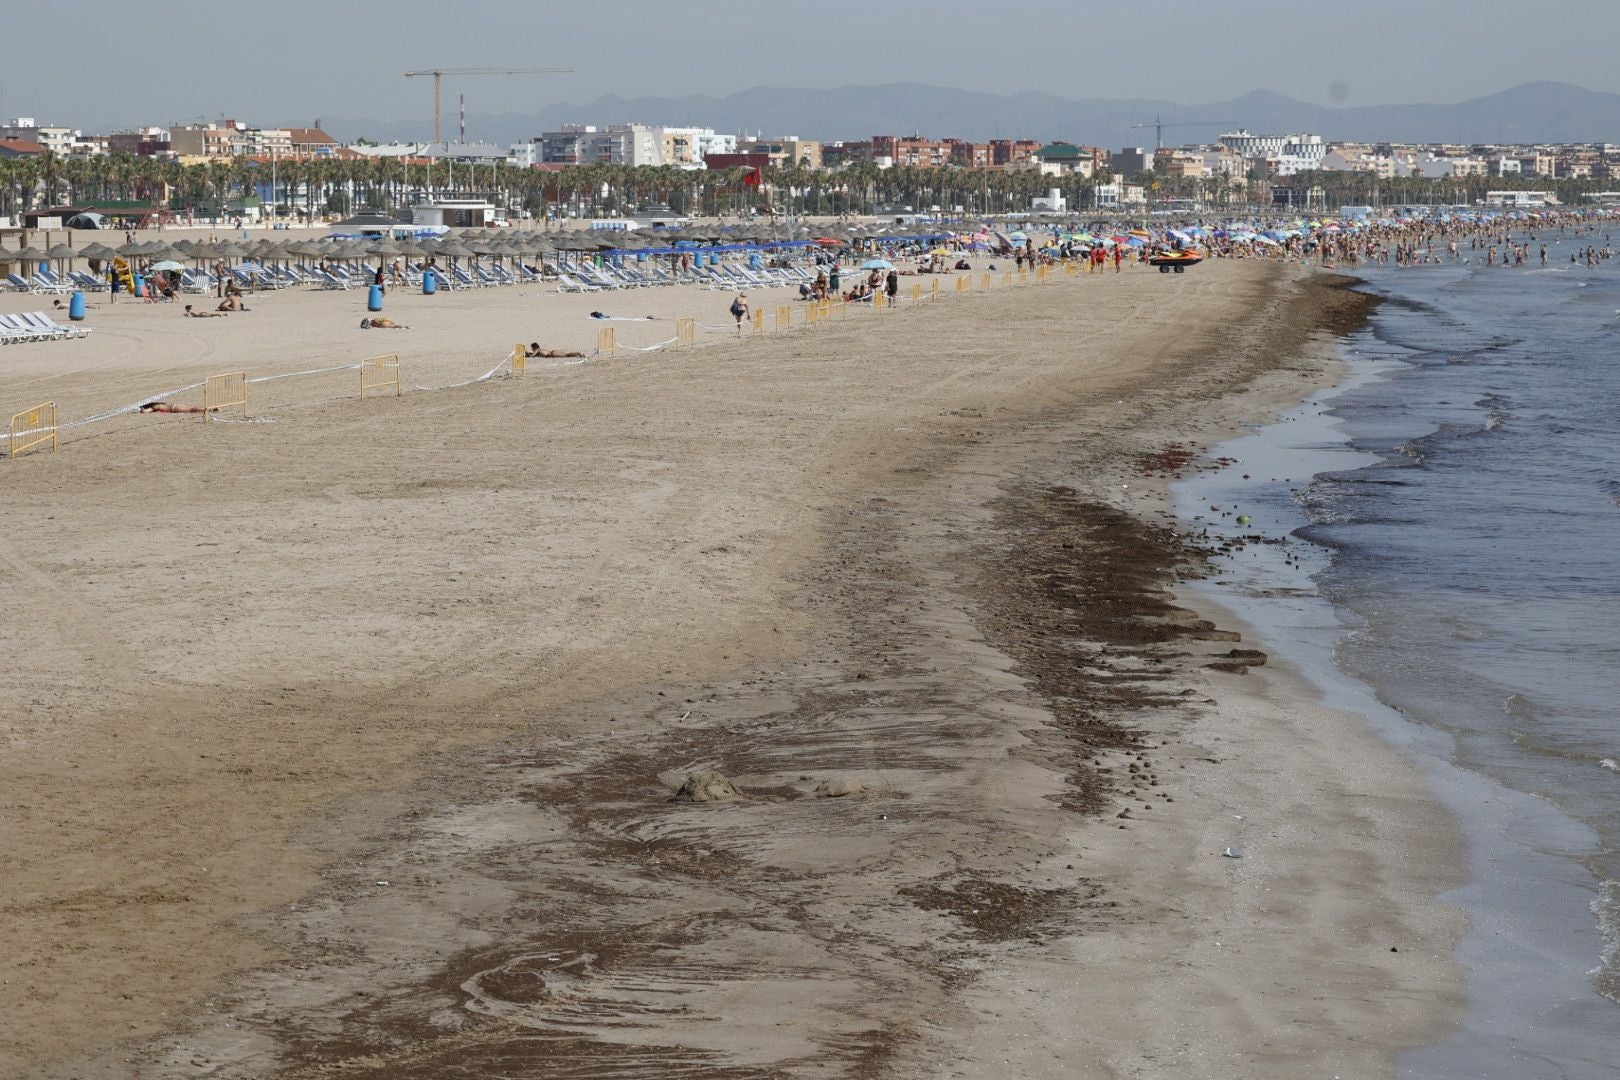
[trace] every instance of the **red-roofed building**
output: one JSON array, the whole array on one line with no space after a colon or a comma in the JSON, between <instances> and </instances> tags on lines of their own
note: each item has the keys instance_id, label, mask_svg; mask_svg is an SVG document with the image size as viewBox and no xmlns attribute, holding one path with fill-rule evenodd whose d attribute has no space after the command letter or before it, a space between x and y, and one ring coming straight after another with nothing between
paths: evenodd
<instances>
[{"instance_id":1,"label":"red-roofed building","mask_svg":"<svg viewBox=\"0 0 1620 1080\"><path fill-rule=\"evenodd\" d=\"M336 140L319 128L287 128L291 152L296 155L321 156L331 156L337 147Z\"/></svg>"},{"instance_id":2,"label":"red-roofed building","mask_svg":"<svg viewBox=\"0 0 1620 1080\"><path fill-rule=\"evenodd\" d=\"M0 139L0 158L10 159L42 157L46 150L38 144L17 139Z\"/></svg>"}]
</instances>

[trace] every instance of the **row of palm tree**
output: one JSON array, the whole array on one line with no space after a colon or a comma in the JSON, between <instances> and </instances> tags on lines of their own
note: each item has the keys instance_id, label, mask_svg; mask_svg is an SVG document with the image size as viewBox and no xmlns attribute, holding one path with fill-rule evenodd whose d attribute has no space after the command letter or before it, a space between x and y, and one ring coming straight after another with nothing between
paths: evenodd
<instances>
[{"instance_id":1,"label":"row of palm tree","mask_svg":"<svg viewBox=\"0 0 1620 1080\"><path fill-rule=\"evenodd\" d=\"M500 164L470 165L391 158L307 158L276 161L231 156L193 165L122 153L86 158L60 158L47 152L27 158L0 159L0 216L34 208L128 201L183 213L213 216L234 200L270 192L273 180L277 215L313 219L365 209L400 212L425 196L483 195L502 205L541 215L592 217L633 214L646 211L710 215L762 210L790 214L869 214L912 210L987 215L1030 210L1031 200L1055 187L1078 210L1093 205L1094 184L1110 177L1048 176L1033 170L997 171L899 166L884 169L862 162L828 172L800 163L765 169L758 184L749 183L751 170L687 170L669 166L639 167L588 163L553 172ZM1319 191L1323 206L1359 203L1473 202L1489 190L1546 184L1495 177L1378 179L1364 173L1320 172L1267 182L1262 178L1132 176L1160 197L1189 197L1217 207L1232 207L1256 200L1269 201L1269 184ZM1556 192L1565 201L1576 201L1599 184L1595 180L1559 181Z\"/></svg>"},{"instance_id":2,"label":"row of palm tree","mask_svg":"<svg viewBox=\"0 0 1620 1080\"><path fill-rule=\"evenodd\" d=\"M215 207L256 192L268 195L272 179L280 212L302 215L345 214L361 208L396 212L426 194L445 196L476 194L498 197L507 207L585 217L633 213L652 206L683 214L714 214L764 208L789 213L872 213L885 209L941 207L985 214L1029 209L1029 199L1057 186L1075 205L1088 198L1091 181L1076 176L1044 177L1031 171L997 172L858 164L833 172L795 164L765 170L758 185L746 182L751 170L688 170L669 166L639 167L587 163L552 173L507 165L461 165L389 158L267 160L234 156L192 165L121 153L91 158L59 158L48 153L0 162L0 213L11 214L36 207L131 201L158 205L174 211Z\"/></svg>"}]
</instances>

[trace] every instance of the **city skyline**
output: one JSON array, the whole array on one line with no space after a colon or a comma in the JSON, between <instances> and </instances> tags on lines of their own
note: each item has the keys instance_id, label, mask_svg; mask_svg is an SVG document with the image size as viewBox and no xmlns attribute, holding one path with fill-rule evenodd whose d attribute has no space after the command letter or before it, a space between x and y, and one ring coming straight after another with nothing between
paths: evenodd
<instances>
[{"instance_id":1,"label":"city skyline","mask_svg":"<svg viewBox=\"0 0 1620 1080\"><path fill-rule=\"evenodd\" d=\"M331 116L431 123L432 80L403 78L406 70L461 67L574 67L573 74L445 78L446 114L465 92L470 113L525 113L561 103L581 105L606 97L726 95L758 87L801 88L906 82L1003 94L1032 93L1068 98L1151 98L1195 105L1234 98L1259 88L1324 107L1454 103L1540 80L1568 81L1592 90L1620 92L1620 74L1608 62L1609 43L1620 30L1620 7L1595 0L1555 0L1538 8L1537 27L1560 26L1559 48L1524 57L1525 24L1503 0L1434 0L1419 6L1384 0L1308 10L1271 0L1232 0L1219 6L1164 0L1148 20L1129 10L1042 0L1022 6L1016 22L960 0L898 5L863 13L855 27L830 36L798 8L739 9L705 0L671 8L636 0L615 6L611 22L590 10L543 10L505 0L477 0L448 13L441 5L399 0L383 19L362 6L289 0L269 15L232 12L225 24L138 21L106 0L71 0L48 8L25 8L7 16L10 40L40 46L9 50L0 83L0 115L99 130L245 117L261 123L294 124ZM93 32L103 21L117 33Z\"/></svg>"}]
</instances>

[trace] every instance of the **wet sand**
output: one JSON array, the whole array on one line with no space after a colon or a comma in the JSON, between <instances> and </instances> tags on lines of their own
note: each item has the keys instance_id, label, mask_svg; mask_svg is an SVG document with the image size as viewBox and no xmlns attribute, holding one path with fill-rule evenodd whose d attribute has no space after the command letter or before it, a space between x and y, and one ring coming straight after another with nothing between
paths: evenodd
<instances>
[{"instance_id":1,"label":"wet sand","mask_svg":"<svg viewBox=\"0 0 1620 1080\"><path fill-rule=\"evenodd\" d=\"M1415 775L1352 718L1318 706L1304 684L1177 600L1170 587L1204 571L1203 553L1175 530L1162 485L1225 432L1295 400L1333 374L1322 336L1355 323L1363 302L1322 278L1271 264L1215 263L1173 278L1142 272L987 292L808 331L552 370L435 394L322 403L345 388L289 379L257 407L268 423L205 426L198 418L121 418L51 457L1 462L15 509L0 555L7 596L3 793L5 1071L22 1076L923 1076L1388 1076L1395 1052L1442 1036L1460 1013L1455 914L1432 898L1461 877L1454 833ZM48 387L80 414L232 362L268 373L354 359L349 296L269 296L247 316L193 323L108 311L90 342L36 345L0 385L8 402ZM416 330L386 337L412 371L453 382L521 339L568 345L604 300L498 291L389 302ZM721 295L655 289L612 299L672 316L724 305ZM682 781L707 770L725 775L739 798L675 802Z\"/></svg>"}]
</instances>

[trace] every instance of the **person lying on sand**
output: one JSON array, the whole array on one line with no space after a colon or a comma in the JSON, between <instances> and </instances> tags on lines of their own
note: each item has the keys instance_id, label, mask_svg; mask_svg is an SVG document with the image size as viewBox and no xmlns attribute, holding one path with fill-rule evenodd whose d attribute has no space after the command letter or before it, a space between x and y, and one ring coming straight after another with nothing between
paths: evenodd
<instances>
[{"instance_id":1,"label":"person lying on sand","mask_svg":"<svg viewBox=\"0 0 1620 1080\"><path fill-rule=\"evenodd\" d=\"M181 405L162 400L154 400L140 405L138 409L139 413L155 413L170 414L174 413L193 414L198 414L211 411L202 406Z\"/></svg>"},{"instance_id":2,"label":"person lying on sand","mask_svg":"<svg viewBox=\"0 0 1620 1080\"><path fill-rule=\"evenodd\" d=\"M224 312L219 310L208 312L195 311L192 305L188 304L184 306L183 317L200 318L207 318L224 317Z\"/></svg>"},{"instance_id":3,"label":"person lying on sand","mask_svg":"<svg viewBox=\"0 0 1620 1080\"><path fill-rule=\"evenodd\" d=\"M560 358L585 357L584 352L552 349L543 348L536 343L531 342L524 355L529 358Z\"/></svg>"},{"instance_id":4,"label":"person lying on sand","mask_svg":"<svg viewBox=\"0 0 1620 1080\"><path fill-rule=\"evenodd\" d=\"M599 311L594 311L590 313L590 318L601 320L624 321L655 321L655 317L651 316L637 317L621 317L611 316Z\"/></svg>"},{"instance_id":5,"label":"person lying on sand","mask_svg":"<svg viewBox=\"0 0 1620 1080\"><path fill-rule=\"evenodd\" d=\"M363 318L359 327L363 329L371 328L394 329L410 329L410 327L400 324L386 317Z\"/></svg>"}]
</instances>

